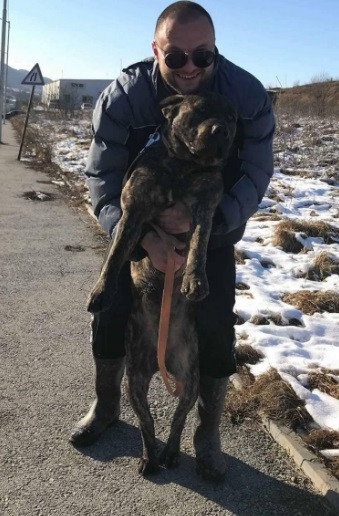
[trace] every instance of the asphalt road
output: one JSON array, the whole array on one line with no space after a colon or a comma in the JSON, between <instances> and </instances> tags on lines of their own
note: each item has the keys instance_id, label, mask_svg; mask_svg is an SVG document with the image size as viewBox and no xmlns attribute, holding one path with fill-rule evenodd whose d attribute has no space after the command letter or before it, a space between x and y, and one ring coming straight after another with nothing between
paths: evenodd
<instances>
[{"instance_id":1,"label":"asphalt road","mask_svg":"<svg viewBox=\"0 0 339 516\"><path fill-rule=\"evenodd\" d=\"M93 396L93 370L89 340L89 316L85 309L85 301L103 260L96 250L99 239L88 215L71 207L67 196L43 173L30 169L25 162L17 162L18 147L9 123L4 126L3 139L6 144L0 145L0 260L1 264L0 295L1 342L0 353L1 380L0 407L0 515L64 515L68 516L131 515L308 515L330 514L319 496L272 439L255 423L249 421L240 426L232 426L226 414L222 424L222 440L229 470L227 481L218 485L205 483L196 475L192 440L194 413L190 415L184 432L182 462L176 470L165 470L145 480L137 474L137 464L141 451L141 442L136 419L124 394L122 421L110 429L100 442L86 449L77 450L68 443L68 436L73 424L87 409ZM156 376L151 386L150 401L155 418L159 446L164 446L174 405ZM22 195L30 191L41 191L52 194L53 200L44 202L28 200Z\"/></svg>"}]
</instances>

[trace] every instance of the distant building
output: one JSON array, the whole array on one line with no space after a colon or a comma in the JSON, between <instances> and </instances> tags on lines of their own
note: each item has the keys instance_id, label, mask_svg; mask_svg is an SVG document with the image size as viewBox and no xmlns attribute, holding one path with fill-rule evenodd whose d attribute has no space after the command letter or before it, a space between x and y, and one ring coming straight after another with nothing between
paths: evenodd
<instances>
[{"instance_id":1,"label":"distant building","mask_svg":"<svg viewBox=\"0 0 339 516\"><path fill-rule=\"evenodd\" d=\"M93 107L101 93L113 80L104 80L90 79L86 80L72 79L60 79L44 85L42 89L42 96L41 100L43 104L49 106L72 109L79 109L82 103L91 103Z\"/></svg>"}]
</instances>

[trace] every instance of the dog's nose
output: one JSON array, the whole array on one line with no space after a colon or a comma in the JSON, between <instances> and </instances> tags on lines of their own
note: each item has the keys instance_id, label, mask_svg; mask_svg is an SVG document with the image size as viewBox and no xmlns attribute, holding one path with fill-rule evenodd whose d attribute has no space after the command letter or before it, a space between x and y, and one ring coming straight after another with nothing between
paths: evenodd
<instances>
[{"instance_id":1,"label":"dog's nose","mask_svg":"<svg viewBox=\"0 0 339 516\"><path fill-rule=\"evenodd\" d=\"M223 125L215 124L212 127L211 134L215 136L227 136L227 129Z\"/></svg>"}]
</instances>

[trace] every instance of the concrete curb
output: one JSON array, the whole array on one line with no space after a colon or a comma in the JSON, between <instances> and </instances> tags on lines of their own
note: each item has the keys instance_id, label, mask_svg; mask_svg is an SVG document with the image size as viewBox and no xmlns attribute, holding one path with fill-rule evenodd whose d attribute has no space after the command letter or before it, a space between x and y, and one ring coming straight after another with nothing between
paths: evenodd
<instances>
[{"instance_id":1,"label":"concrete curb","mask_svg":"<svg viewBox=\"0 0 339 516\"><path fill-rule=\"evenodd\" d=\"M315 487L324 497L334 511L339 515L339 482L336 478L332 476L319 460L318 457L307 449L302 440L294 431L270 419L265 416L261 416L262 424L272 437L289 455L294 461L299 469L308 477ZM244 387L240 376L236 373L230 378L235 388L239 390Z\"/></svg>"}]
</instances>

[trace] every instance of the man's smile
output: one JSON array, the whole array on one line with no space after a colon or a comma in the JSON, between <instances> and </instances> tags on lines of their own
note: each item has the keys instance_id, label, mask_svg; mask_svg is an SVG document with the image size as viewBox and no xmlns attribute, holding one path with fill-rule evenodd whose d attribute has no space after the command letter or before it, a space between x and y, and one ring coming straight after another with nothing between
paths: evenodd
<instances>
[{"instance_id":1,"label":"man's smile","mask_svg":"<svg viewBox=\"0 0 339 516\"><path fill-rule=\"evenodd\" d=\"M198 77L201 73L202 72L198 71L193 74L188 74L178 73L178 71L175 75L181 79L188 80L192 80Z\"/></svg>"}]
</instances>

